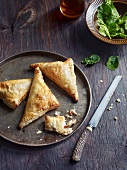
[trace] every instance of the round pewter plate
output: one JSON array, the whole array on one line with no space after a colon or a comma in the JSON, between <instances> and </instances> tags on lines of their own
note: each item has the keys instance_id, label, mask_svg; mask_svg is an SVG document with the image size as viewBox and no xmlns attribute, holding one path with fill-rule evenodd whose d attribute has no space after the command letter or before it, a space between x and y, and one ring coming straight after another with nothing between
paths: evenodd
<instances>
[{"instance_id":1,"label":"round pewter plate","mask_svg":"<svg viewBox=\"0 0 127 170\"><path fill-rule=\"evenodd\" d=\"M88 28L93 35L97 38L103 41L104 42L111 44L121 45L123 44L127 44L127 38L125 39L116 39L114 38L110 39L107 37L102 36L99 32L98 29L97 23L97 19L96 15L98 7L105 1L102 0L94 0L89 6L86 13L86 23L88 27ZM114 0L114 5L118 11L121 16L123 16L127 11L127 0Z\"/></svg>"},{"instance_id":2,"label":"round pewter plate","mask_svg":"<svg viewBox=\"0 0 127 170\"><path fill-rule=\"evenodd\" d=\"M27 102L27 98L19 105L17 109L13 110L6 106L0 99L0 136L12 142L23 145L34 146L42 146L47 145L54 144L63 140L67 138L75 132L82 124L85 120L89 112L91 104L91 91L89 83L86 77L80 69L75 65L75 72L77 80L78 91L79 95L79 101L76 103L74 103L68 94L62 89L50 80L45 76L43 74L45 82L49 87L58 100L61 105L55 110L50 111L46 113L46 115L55 116L55 111L60 112L60 116L65 116L70 109L75 109L78 115L72 117L77 120L77 123L72 127L74 131L68 136L63 136L53 132L49 132L45 131L44 126L44 116L33 122L22 130L18 130L18 125L20 121L24 111L26 102ZM28 52L19 54L11 57L5 60L0 63L0 81L12 80L16 79L29 78L33 77L34 70L30 69L29 66L30 64L38 62L46 62L61 61L65 61L67 58L55 53L38 51ZM38 130L43 132L37 135ZM69 121L69 119L66 120Z\"/></svg>"}]
</instances>

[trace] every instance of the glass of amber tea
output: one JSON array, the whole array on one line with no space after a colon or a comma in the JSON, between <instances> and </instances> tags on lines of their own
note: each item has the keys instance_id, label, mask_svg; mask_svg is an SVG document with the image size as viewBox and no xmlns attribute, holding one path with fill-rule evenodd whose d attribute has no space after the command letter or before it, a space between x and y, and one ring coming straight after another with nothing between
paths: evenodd
<instances>
[{"instance_id":1,"label":"glass of amber tea","mask_svg":"<svg viewBox=\"0 0 127 170\"><path fill-rule=\"evenodd\" d=\"M84 0L61 0L60 3L60 10L63 15L70 18L77 18L78 17L83 13L84 9Z\"/></svg>"}]
</instances>

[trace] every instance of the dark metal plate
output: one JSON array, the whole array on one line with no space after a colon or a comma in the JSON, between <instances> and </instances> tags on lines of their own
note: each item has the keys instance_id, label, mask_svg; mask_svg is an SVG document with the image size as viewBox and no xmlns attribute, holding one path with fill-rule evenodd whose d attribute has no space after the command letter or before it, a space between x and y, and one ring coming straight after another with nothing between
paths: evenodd
<instances>
[{"instance_id":1,"label":"dark metal plate","mask_svg":"<svg viewBox=\"0 0 127 170\"><path fill-rule=\"evenodd\" d=\"M12 142L23 145L36 146L41 146L53 144L61 141L67 138L75 132L81 125L85 120L86 116L87 116L90 109L91 103L91 91L89 83L86 77L80 69L75 65L75 71L77 78L77 83L79 94L79 102L77 103L73 103L73 102L68 94L54 83L46 77L44 75L44 79L46 83L49 87L60 103L60 107L56 111L60 111L60 115L65 115L67 114L67 110L74 109L75 109L78 114L79 112L79 115L75 117L77 119L77 123L73 127L74 130L73 133L67 136L63 136L56 133L50 132L45 131L44 128L44 116L40 118L26 127L25 126L24 130L20 130L17 128L23 114L25 106L27 99L22 102L19 107L15 110L13 110L8 107L1 101L0 102L0 136ZM49 62L61 60L65 62L66 58L58 54L48 52L36 51L31 51L33 52L28 52L19 54L11 57L5 60L0 63L0 81L25 78L32 78L33 76L34 71L28 67L31 63L40 62ZM46 114L54 117L55 110L47 112ZM37 134L37 129L44 131L41 134Z\"/></svg>"}]
</instances>

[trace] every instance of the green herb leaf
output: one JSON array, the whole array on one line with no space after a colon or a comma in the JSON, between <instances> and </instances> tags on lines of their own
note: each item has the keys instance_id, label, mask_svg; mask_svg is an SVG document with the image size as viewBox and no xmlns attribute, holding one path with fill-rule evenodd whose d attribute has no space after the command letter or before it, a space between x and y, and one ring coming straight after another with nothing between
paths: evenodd
<instances>
[{"instance_id":1,"label":"green herb leaf","mask_svg":"<svg viewBox=\"0 0 127 170\"><path fill-rule=\"evenodd\" d=\"M103 36L106 36L110 38L110 39L113 38L127 38L127 12L122 16L120 16L118 12L113 3L113 0L106 0L98 7L97 12L97 21L99 33Z\"/></svg>"},{"instance_id":2,"label":"green herb leaf","mask_svg":"<svg viewBox=\"0 0 127 170\"><path fill-rule=\"evenodd\" d=\"M111 40L111 37L109 31L107 27L103 22L102 20L98 20L98 25L100 26L99 29L99 33L104 36L108 36Z\"/></svg>"},{"instance_id":3,"label":"green herb leaf","mask_svg":"<svg viewBox=\"0 0 127 170\"><path fill-rule=\"evenodd\" d=\"M82 59L84 60L80 63L85 64L85 66L94 64L100 61L100 57L98 55L94 54L92 55L89 56L89 57Z\"/></svg>"},{"instance_id":4,"label":"green herb leaf","mask_svg":"<svg viewBox=\"0 0 127 170\"><path fill-rule=\"evenodd\" d=\"M114 69L118 68L119 64L119 57L117 56L113 56L109 57L109 58L106 64L107 68L111 70L116 70Z\"/></svg>"}]
</instances>

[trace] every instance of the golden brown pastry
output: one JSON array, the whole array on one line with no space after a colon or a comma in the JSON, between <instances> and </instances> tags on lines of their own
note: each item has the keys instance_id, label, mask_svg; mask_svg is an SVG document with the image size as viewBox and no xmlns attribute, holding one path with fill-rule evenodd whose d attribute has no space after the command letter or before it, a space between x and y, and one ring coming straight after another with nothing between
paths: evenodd
<instances>
[{"instance_id":1,"label":"golden brown pastry","mask_svg":"<svg viewBox=\"0 0 127 170\"><path fill-rule=\"evenodd\" d=\"M22 128L27 125L29 124L43 115L47 112L56 108L60 105L58 101L55 96L54 96L49 88L45 83L43 79L43 77L39 68L40 67L36 67L34 73L34 75L32 83L30 90L29 96L27 102L24 114L19 125L20 128Z\"/></svg>"},{"instance_id":2,"label":"golden brown pastry","mask_svg":"<svg viewBox=\"0 0 127 170\"><path fill-rule=\"evenodd\" d=\"M0 82L0 99L2 99L4 103L8 106L13 109L16 109L23 100L24 100L28 93L30 88L31 82L33 80L29 79L21 79L17 80L11 80Z\"/></svg>"},{"instance_id":3,"label":"golden brown pastry","mask_svg":"<svg viewBox=\"0 0 127 170\"><path fill-rule=\"evenodd\" d=\"M73 60L70 58L67 59L67 60L63 62L61 61L52 62L46 63L46 62L31 64L30 67L32 68L39 67L43 74L44 74L50 79L58 85L68 93L74 100L75 101L77 102L78 100L78 92L76 82L76 76L74 71L74 67Z\"/></svg>"},{"instance_id":4,"label":"golden brown pastry","mask_svg":"<svg viewBox=\"0 0 127 170\"><path fill-rule=\"evenodd\" d=\"M66 124L65 117L63 116L58 116L54 117L48 116L46 114L45 119L45 130L50 131L56 132L63 135L68 135L73 132L72 128L66 126Z\"/></svg>"}]
</instances>

